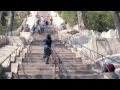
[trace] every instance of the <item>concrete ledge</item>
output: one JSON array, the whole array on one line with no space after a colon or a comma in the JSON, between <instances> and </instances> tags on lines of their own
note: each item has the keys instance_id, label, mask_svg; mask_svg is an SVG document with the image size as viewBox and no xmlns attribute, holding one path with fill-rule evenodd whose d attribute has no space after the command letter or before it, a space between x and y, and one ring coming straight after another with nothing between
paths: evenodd
<instances>
[{"instance_id":1,"label":"concrete ledge","mask_svg":"<svg viewBox=\"0 0 120 90\"><path fill-rule=\"evenodd\" d=\"M15 62L16 58L16 54L15 53L11 55L11 62Z\"/></svg>"},{"instance_id":2,"label":"concrete ledge","mask_svg":"<svg viewBox=\"0 0 120 90\"><path fill-rule=\"evenodd\" d=\"M17 52L16 56L20 56L20 51L18 49Z\"/></svg>"},{"instance_id":3,"label":"concrete ledge","mask_svg":"<svg viewBox=\"0 0 120 90\"><path fill-rule=\"evenodd\" d=\"M10 66L10 62L11 62L9 58L5 61L4 62L2 65L3 68L8 68Z\"/></svg>"},{"instance_id":4,"label":"concrete ledge","mask_svg":"<svg viewBox=\"0 0 120 90\"><path fill-rule=\"evenodd\" d=\"M17 57L16 62L17 63L19 64L17 65L21 65L22 63L22 59L24 58L20 57Z\"/></svg>"},{"instance_id":5,"label":"concrete ledge","mask_svg":"<svg viewBox=\"0 0 120 90\"><path fill-rule=\"evenodd\" d=\"M18 63L11 63L11 72L15 73L16 74L18 70Z\"/></svg>"}]
</instances>

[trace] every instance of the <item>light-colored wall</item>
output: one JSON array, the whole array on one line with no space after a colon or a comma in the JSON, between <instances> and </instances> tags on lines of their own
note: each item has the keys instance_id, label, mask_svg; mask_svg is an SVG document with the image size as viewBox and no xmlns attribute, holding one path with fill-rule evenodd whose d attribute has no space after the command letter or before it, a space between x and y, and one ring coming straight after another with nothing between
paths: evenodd
<instances>
[{"instance_id":1,"label":"light-colored wall","mask_svg":"<svg viewBox=\"0 0 120 90\"><path fill-rule=\"evenodd\" d=\"M7 40L5 36L1 35L0 36L0 46L6 44L7 42Z\"/></svg>"}]
</instances>

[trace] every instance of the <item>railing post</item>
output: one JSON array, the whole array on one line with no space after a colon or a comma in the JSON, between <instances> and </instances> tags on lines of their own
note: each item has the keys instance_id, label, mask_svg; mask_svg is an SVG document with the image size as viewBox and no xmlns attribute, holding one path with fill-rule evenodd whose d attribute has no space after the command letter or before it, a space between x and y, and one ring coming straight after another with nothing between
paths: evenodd
<instances>
[{"instance_id":1,"label":"railing post","mask_svg":"<svg viewBox=\"0 0 120 90\"><path fill-rule=\"evenodd\" d=\"M55 80L56 78L56 58L55 60Z\"/></svg>"},{"instance_id":2,"label":"railing post","mask_svg":"<svg viewBox=\"0 0 120 90\"><path fill-rule=\"evenodd\" d=\"M9 69L11 73L11 54L10 56L10 68Z\"/></svg>"},{"instance_id":3,"label":"railing post","mask_svg":"<svg viewBox=\"0 0 120 90\"><path fill-rule=\"evenodd\" d=\"M103 54L102 56L102 63L103 61L102 65L103 63L102 72L104 72L104 65Z\"/></svg>"}]
</instances>

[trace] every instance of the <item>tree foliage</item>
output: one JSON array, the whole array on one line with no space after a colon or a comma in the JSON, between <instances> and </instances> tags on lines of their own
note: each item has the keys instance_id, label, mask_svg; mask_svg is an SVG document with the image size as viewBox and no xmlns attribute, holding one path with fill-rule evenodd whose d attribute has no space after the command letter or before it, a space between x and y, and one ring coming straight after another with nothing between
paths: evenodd
<instances>
[{"instance_id":1,"label":"tree foliage","mask_svg":"<svg viewBox=\"0 0 120 90\"><path fill-rule=\"evenodd\" d=\"M87 29L91 29L100 31L100 32L109 30L110 29L114 29L115 28L114 25L111 14L109 11L83 11L82 14L83 12L83 17L85 25Z\"/></svg>"},{"instance_id":2,"label":"tree foliage","mask_svg":"<svg viewBox=\"0 0 120 90\"><path fill-rule=\"evenodd\" d=\"M15 11L14 22L13 23L13 27L12 31L16 30L22 23L24 19L24 18L28 17L26 16L30 14L29 11ZM4 11L4 12L1 19L2 19L1 22L2 25L0 30L0 34L5 34L6 29L8 20L9 18L9 11Z\"/></svg>"},{"instance_id":3,"label":"tree foliage","mask_svg":"<svg viewBox=\"0 0 120 90\"><path fill-rule=\"evenodd\" d=\"M76 11L58 11L59 15L71 26L76 25L78 20L77 21L77 16Z\"/></svg>"},{"instance_id":4,"label":"tree foliage","mask_svg":"<svg viewBox=\"0 0 120 90\"><path fill-rule=\"evenodd\" d=\"M108 11L82 11L82 15L83 19L86 29L90 29L100 31L100 32L109 30L110 29L114 29L115 27L113 22L111 13ZM58 11L59 15L72 26L76 24L77 24L78 20L77 19L76 11Z\"/></svg>"}]
</instances>

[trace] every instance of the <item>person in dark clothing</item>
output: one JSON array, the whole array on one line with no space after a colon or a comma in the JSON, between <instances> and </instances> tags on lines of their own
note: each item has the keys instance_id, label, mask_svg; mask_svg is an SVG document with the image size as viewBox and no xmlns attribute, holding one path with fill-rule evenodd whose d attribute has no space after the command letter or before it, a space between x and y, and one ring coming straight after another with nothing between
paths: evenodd
<instances>
[{"instance_id":1,"label":"person in dark clothing","mask_svg":"<svg viewBox=\"0 0 120 90\"><path fill-rule=\"evenodd\" d=\"M53 19L52 16L50 20L52 26L53 23Z\"/></svg>"},{"instance_id":2,"label":"person in dark clothing","mask_svg":"<svg viewBox=\"0 0 120 90\"><path fill-rule=\"evenodd\" d=\"M45 29L47 33L48 31L48 29L49 23L47 19L45 21Z\"/></svg>"},{"instance_id":3,"label":"person in dark clothing","mask_svg":"<svg viewBox=\"0 0 120 90\"><path fill-rule=\"evenodd\" d=\"M35 30L36 28L34 24L32 28L33 32L32 34L36 33L35 32Z\"/></svg>"},{"instance_id":4,"label":"person in dark clothing","mask_svg":"<svg viewBox=\"0 0 120 90\"><path fill-rule=\"evenodd\" d=\"M50 35L48 33L47 37L48 38L44 40L44 58L43 56L44 59L47 58L46 60L46 64L49 64L49 58L52 53L51 47L52 43L52 40Z\"/></svg>"}]
</instances>

